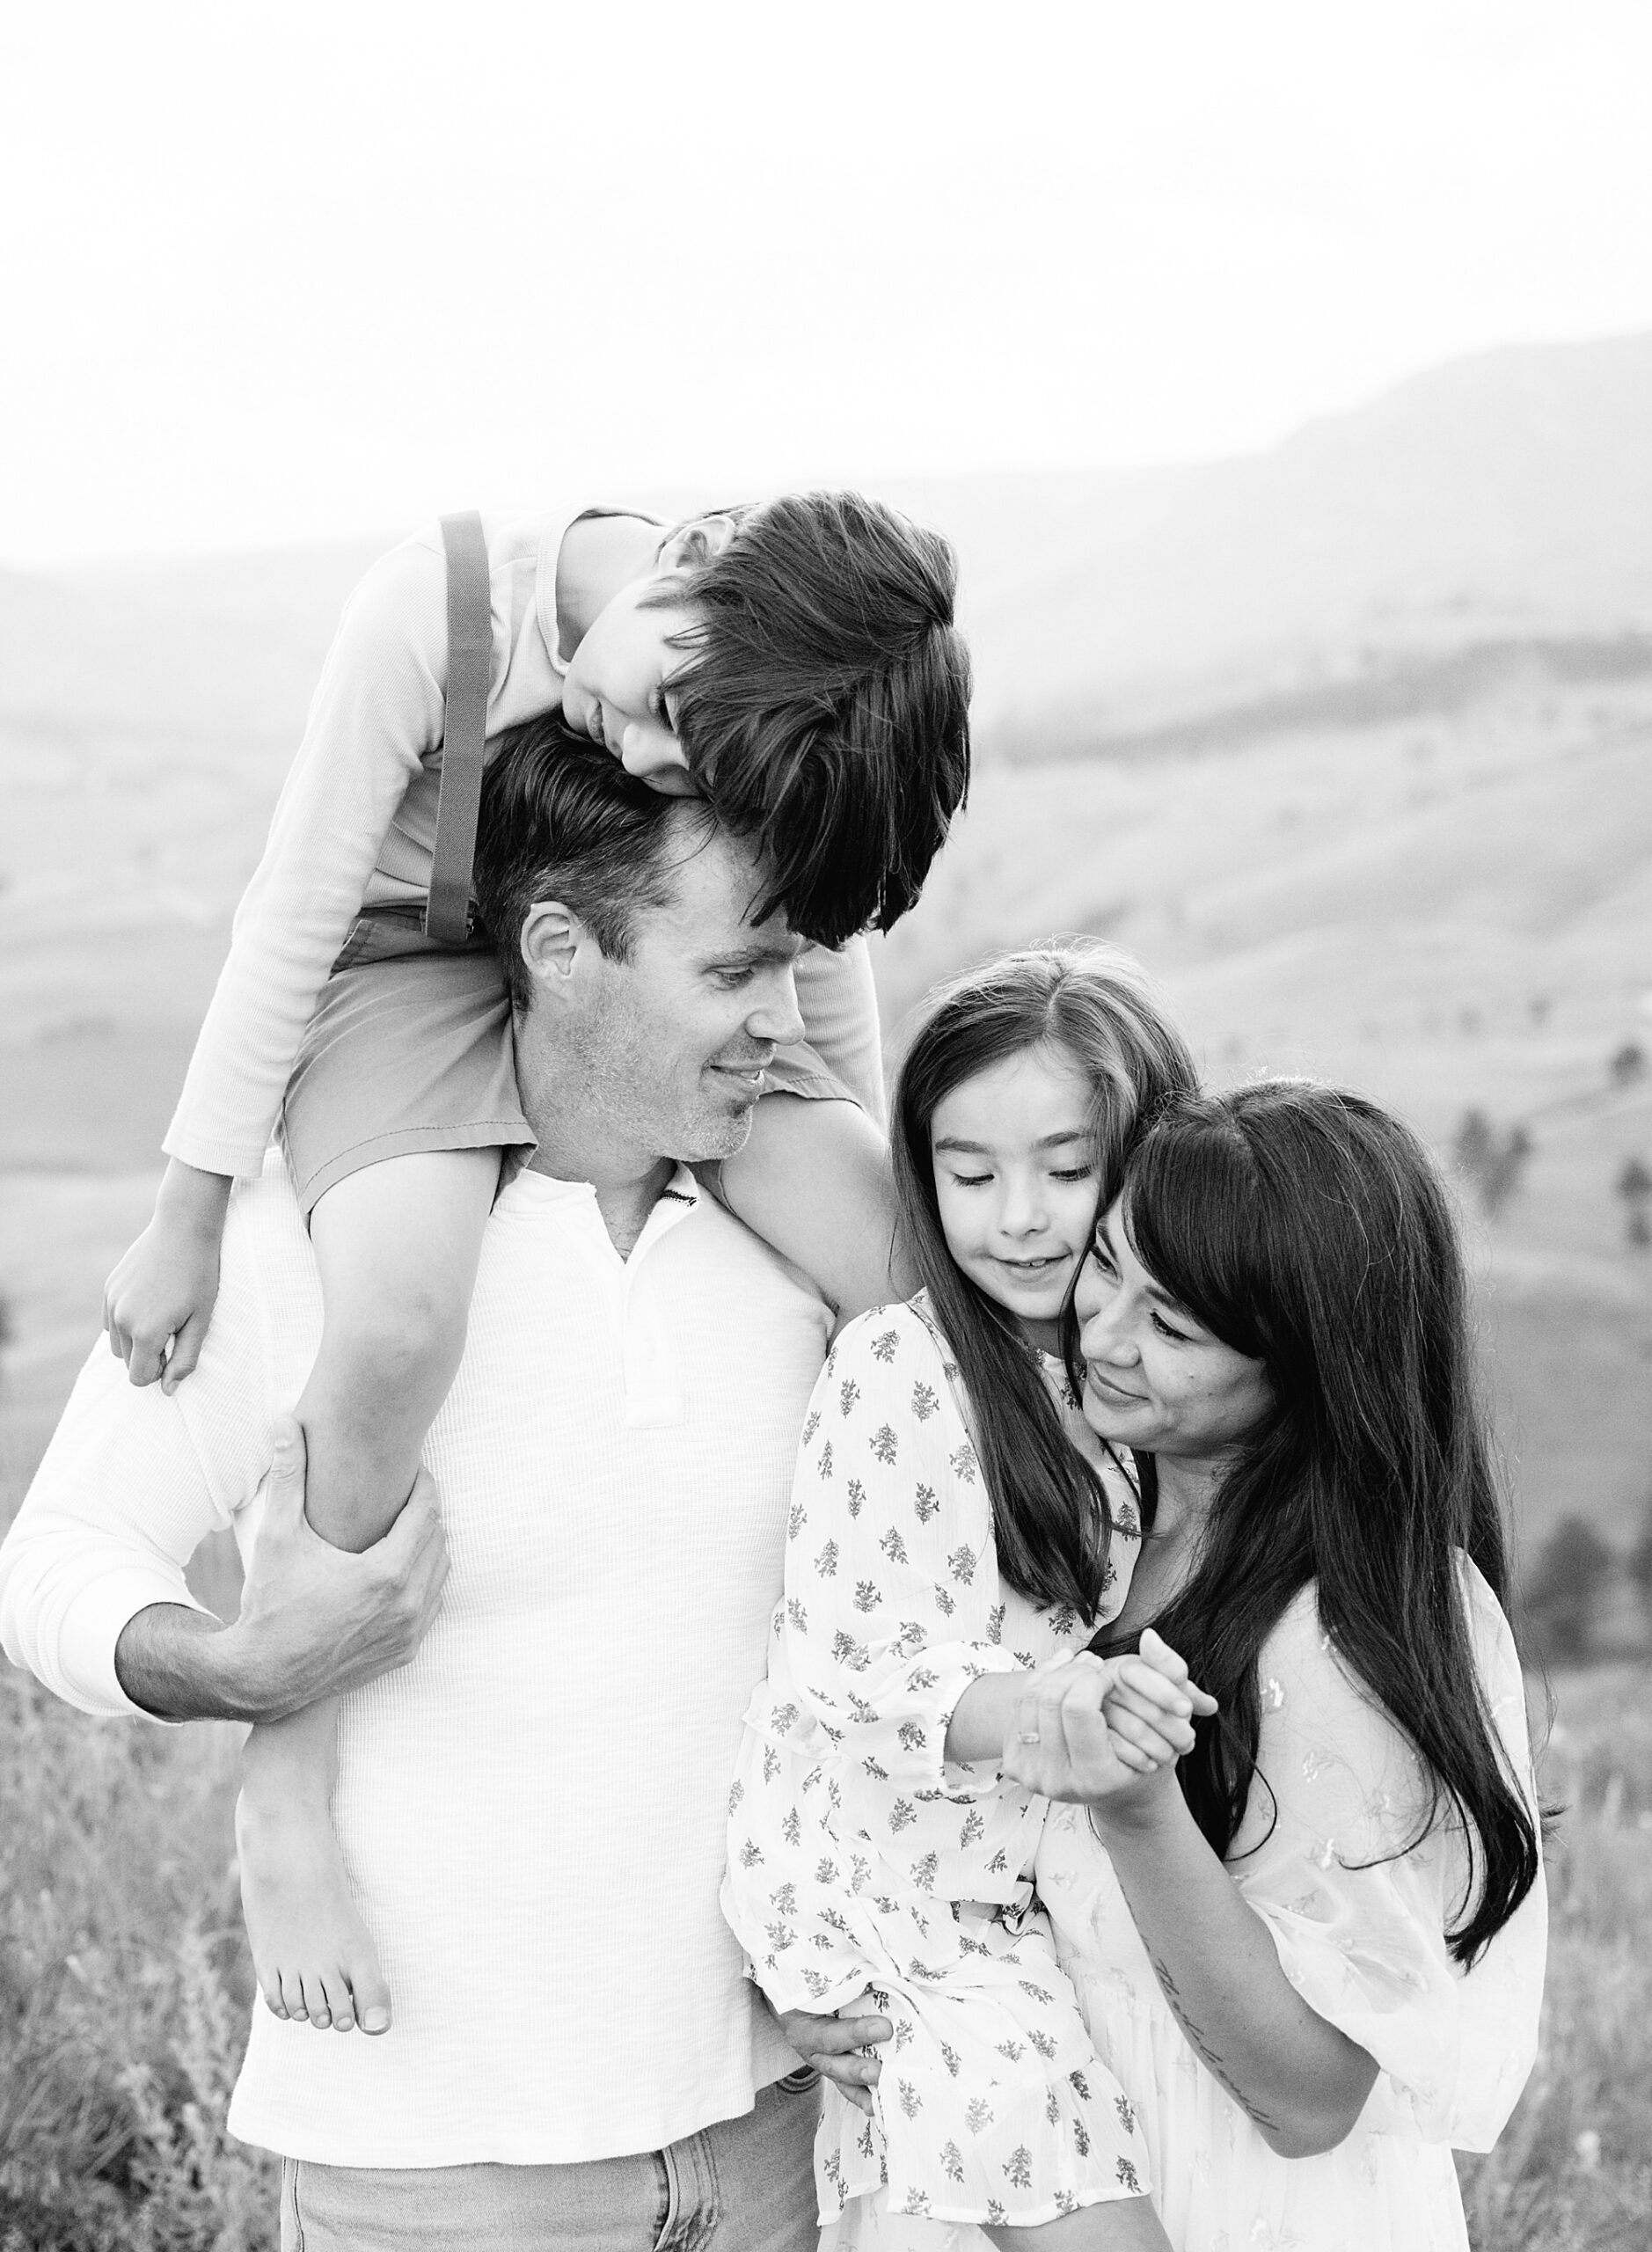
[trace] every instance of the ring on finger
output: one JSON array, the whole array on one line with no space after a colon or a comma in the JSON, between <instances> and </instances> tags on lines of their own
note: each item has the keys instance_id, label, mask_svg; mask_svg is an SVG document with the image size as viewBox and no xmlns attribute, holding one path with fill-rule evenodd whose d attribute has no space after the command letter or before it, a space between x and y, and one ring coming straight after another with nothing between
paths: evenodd
<instances>
[{"instance_id":1,"label":"ring on finger","mask_svg":"<svg viewBox=\"0 0 1652 2252\"><path fill-rule=\"evenodd\" d=\"M1024 1744L1035 1745L1041 1743L1041 1733L1036 1729L1021 1729L1018 1739Z\"/></svg>"}]
</instances>

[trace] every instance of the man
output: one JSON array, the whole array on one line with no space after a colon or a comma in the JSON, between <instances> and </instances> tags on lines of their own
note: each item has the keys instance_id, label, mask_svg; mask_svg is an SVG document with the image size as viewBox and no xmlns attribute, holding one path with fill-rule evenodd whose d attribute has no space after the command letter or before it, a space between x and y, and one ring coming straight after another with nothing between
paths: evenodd
<instances>
[{"instance_id":1,"label":"man","mask_svg":"<svg viewBox=\"0 0 1652 2252\"><path fill-rule=\"evenodd\" d=\"M727 1781L775 1598L796 1437L831 1326L823 1298L707 1197L676 1159L720 1159L739 1148L775 1049L798 1037L793 938L778 918L752 923L767 872L694 801L662 797L546 721L526 728L493 770L477 893L512 969L521 1096L539 1147L501 1195L486 1232L463 1364L426 1449L442 1500L446 1558L428 1496L416 1496L379 1552L334 1554L302 1526L293 1468L265 1495L275 1438L314 1354L321 1316L312 1258L283 1167L236 1194L212 1331L196 1373L171 1396L129 1388L118 1362L94 1353L0 1557L0 1641L55 1691L93 1713L270 1719L346 1688L335 1817L352 1885L395 1992L395 2025L380 2040L334 2039L260 2010L230 2110L231 2130L283 2154L283 2243L297 2248L464 2242L476 2252L551 2244L813 2246L813 2087L757 1995L718 1912ZM204 1533L230 1522L252 1561L241 1620L224 1628L190 1602L182 1568Z\"/></svg>"}]
</instances>

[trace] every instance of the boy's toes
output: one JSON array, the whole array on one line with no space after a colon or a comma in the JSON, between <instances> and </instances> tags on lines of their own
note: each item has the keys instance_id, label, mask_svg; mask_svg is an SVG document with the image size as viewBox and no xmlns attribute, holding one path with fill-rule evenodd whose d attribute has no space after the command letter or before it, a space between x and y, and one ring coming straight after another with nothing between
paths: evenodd
<instances>
[{"instance_id":1,"label":"boy's toes","mask_svg":"<svg viewBox=\"0 0 1652 2252\"><path fill-rule=\"evenodd\" d=\"M342 1972L335 1969L324 1976L324 1990L329 2019L333 2029L342 2032L352 2030L355 2021L350 1988ZM307 1981L306 1992L313 1991L313 1981Z\"/></svg>"},{"instance_id":2,"label":"boy's toes","mask_svg":"<svg viewBox=\"0 0 1652 2252\"><path fill-rule=\"evenodd\" d=\"M353 1994L355 2021L366 2033L373 2036L389 2030L391 2016L390 1988L375 1960L369 1970L359 1970L353 1979Z\"/></svg>"},{"instance_id":3,"label":"boy's toes","mask_svg":"<svg viewBox=\"0 0 1652 2252\"><path fill-rule=\"evenodd\" d=\"M303 1977L303 2014L313 2028L323 2030L331 2029L332 2014L325 1985L318 1974L311 1971Z\"/></svg>"},{"instance_id":4,"label":"boy's toes","mask_svg":"<svg viewBox=\"0 0 1652 2252\"><path fill-rule=\"evenodd\" d=\"M311 2021L310 2001L301 1975L295 1970L285 1970L281 1976L281 1991L287 2015L294 2022L303 2023Z\"/></svg>"},{"instance_id":5,"label":"boy's toes","mask_svg":"<svg viewBox=\"0 0 1652 2252\"><path fill-rule=\"evenodd\" d=\"M276 1973L276 1987L281 2005L278 2014L290 2022L304 2022L307 2015L303 1984L298 1976L289 1969Z\"/></svg>"},{"instance_id":6,"label":"boy's toes","mask_svg":"<svg viewBox=\"0 0 1652 2252\"><path fill-rule=\"evenodd\" d=\"M256 1985L269 2013L283 2022L289 2017L289 1998L283 1991L280 1970L274 1962L261 1959L256 1952L252 1959Z\"/></svg>"}]
</instances>

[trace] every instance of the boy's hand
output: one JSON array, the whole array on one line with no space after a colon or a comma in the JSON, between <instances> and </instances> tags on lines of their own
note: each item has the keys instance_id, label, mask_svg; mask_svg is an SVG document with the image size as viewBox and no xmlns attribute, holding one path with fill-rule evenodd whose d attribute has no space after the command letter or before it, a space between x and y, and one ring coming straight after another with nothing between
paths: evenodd
<instances>
[{"instance_id":1,"label":"boy's hand","mask_svg":"<svg viewBox=\"0 0 1652 2252\"><path fill-rule=\"evenodd\" d=\"M168 1394L196 1367L218 1290L220 1246L230 1181L172 1161L163 1183L153 1219L111 1273L105 1290L103 1318L113 1353L127 1364L130 1381L137 1386L160 1380Z\"/></svg>"}]
</instances>

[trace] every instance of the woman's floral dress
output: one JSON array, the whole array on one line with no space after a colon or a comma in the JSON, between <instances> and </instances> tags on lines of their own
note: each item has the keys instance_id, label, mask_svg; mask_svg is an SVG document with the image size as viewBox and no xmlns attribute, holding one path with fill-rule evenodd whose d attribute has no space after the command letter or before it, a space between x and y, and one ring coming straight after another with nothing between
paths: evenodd
<instances>
[{"instance_id":1,"label":"woman's floral dress","mask_svg":"<svg viewBox=\"0 0 1652 2252\"><path fill-rule=\"evenodd\" d=\"M1048 1802L1001 1780L996 1764L951 1764L943 1752L948 1720L968 1683L985 1672L1028 1669L1083 1646L1088 1633L1069 1607L1041 1610L998 1581L991 1515L949 1356L923 1298L866 1315L844 1330L821 1375L805 1427L791 1507L784 1597L771 1624L768 1678L753 1697L732 1798L724 1910L774 2007L833 2010L870 1991L895 2027L869 2120L828 2085L815 2157L822 2221L866 2196L890 2212L1027 2226L1094 2202L1145 2192L1148 2166L1133 2109L1096 2055L1029 1880ZM1139 1533L1133 1488L1081 1422L1056 1362L1045 1366L1071 1435L1107 1481L1115 1529L1104 1616L1122 1603Z\"/></svg>"}]
</instances>

